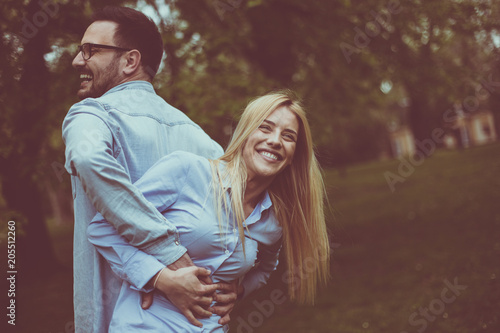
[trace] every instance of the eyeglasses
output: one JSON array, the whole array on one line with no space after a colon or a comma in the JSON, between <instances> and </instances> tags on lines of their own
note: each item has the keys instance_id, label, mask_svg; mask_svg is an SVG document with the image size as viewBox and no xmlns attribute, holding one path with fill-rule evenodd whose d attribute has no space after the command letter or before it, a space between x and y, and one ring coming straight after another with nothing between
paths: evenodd
<instances>
[{"instance_id":1,"label":"eyeglasses","mask_svg":"<svg viewBox=\"0 0 500 333\"><path fill-rule=\"evenodd\" d=\"M90 59L93 55L92 50L95 48L110 49L122 51L129 51L133 49L123 48L115 46L106 45L89 43L85 43L83 44L78 46L78 52L82 52L83 59L86 61Z\"/></svg>"}]
</instances>

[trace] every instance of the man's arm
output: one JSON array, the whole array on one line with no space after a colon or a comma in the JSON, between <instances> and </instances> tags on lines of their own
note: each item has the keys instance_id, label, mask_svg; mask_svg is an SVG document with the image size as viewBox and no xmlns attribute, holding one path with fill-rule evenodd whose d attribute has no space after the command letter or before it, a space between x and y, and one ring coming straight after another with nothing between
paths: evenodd
<instances>
[{"instance_id":1,"label":"man's arm","mask_svg":"<svg viewBox=\"0 0 500 333\"><path fill-rule=\"evenodd\" d=\"M210 305L213 299L212 294L219 288L219 284L204 284L199 280L209 277L210 271L200 267L193 266L176 269L175 264L167 268L153 257L132 246L122 237L116 231L113 226L104 219L99 213L86 230L89 240L110 265L114 273L124 280L130 283L133 288L140 291L148 292L152 291L154 287L165 294L168 298L186 317L192 324L201 327L201 323L194 316L209 318L213 314L204 308ZM187 264L192 263L186 253L182 258Z\"/></svg>"},{"instance_id":2,"label":"man's arm","mask_svg":"<svg viewBox=\"0 0 500 333\"><path fill-rule=\"evenodd\" d=\"M176 228L164 218L152 204L146 200L142 194L131 182L128 173L117 161L114 155L113 145L115 144L112 132L104 121L95 114L88 111L91 106L79 103L72 108L65 119L63 126L63 136L66 146L66 169L72 174L78 176L87 195L96 209L109 221L115 226L118 232L128 240L131 244L156 257L165 265L173 263L187 251L179 242Z\"/></svg>"}]
</instances>

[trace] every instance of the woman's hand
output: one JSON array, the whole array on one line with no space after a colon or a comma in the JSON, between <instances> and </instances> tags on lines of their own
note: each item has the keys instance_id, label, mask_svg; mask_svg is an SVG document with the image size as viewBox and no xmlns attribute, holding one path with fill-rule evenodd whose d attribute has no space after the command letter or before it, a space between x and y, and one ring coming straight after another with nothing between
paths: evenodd
<instances>
[{"instance_id":1,"label":"woman's hand","mask_svg":"<svg viewBox=\"0 0 500 333\"><path fill-rule=\"evenodd\" d=\"M234 280L234 281L230 283L218 282L219 287L215 295L214 300L217 302L209 309L214 313L222 317L218 322L218 323L222 325L228 324L230 320L230 313L233 309L238 298L244 292L243 287L238 285L238 280Z\"/></svg>"},{"instance_id":2,"label":"woman's hand","mask_svg":"<svg viewBox=\"0 0 500 333\"><path fill-rule=\"evenodd\" d=\"M207 278L211 275L209 270L199 267L191 266L173 270L166 268L155 275L154 279L157 279L156 288L165 294L168 299L184 314L191 324L202 328L202 323L195 318L207 318L211 316L212 312L206 310L212 302L215 290L219 288L219 284L205 284L200 281Z\"/></svg>"}]
</instances>

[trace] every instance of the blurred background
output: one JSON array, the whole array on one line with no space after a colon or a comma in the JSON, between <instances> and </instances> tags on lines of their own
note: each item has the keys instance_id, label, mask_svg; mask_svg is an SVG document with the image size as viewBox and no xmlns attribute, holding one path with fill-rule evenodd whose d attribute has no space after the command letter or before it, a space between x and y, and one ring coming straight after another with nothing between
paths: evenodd
<instances>
[{"instance_id":1,"label":"blurred background","mask_svg":"<svg viewBox=\"0 0 500 333\"><path fill-rule=\"evenodd\" d=\"M22 332L72 332L72 234L73 220L70 177L64 170L64 145L61 138L61 122L76 98L80 77L70 65L93 11L106 5L124 5L139 9L156 21L165 42L165 57L154 83L157 93L196 122L225 147L238 116L251 98L277 88L292 88L303 98L312 125L318 158L324 170L330 204L327 212L332 250L332 281L322 289L316 307L297 306L287 299L284 282L288 273L280 267L266 288L241 303L232 315L231 332L491 332L500 333L500 205L500 143L500 3L492 0L449 0L445 1L399 0L188 0L167 1L75 0L1 0L0 89L0 219L2 268L6 267L9 221L15 221L16 243L16 326L6 325L10 330ZM2 296L10 289L3 278ZM2 313L2 326L9 319Z\"/></svg>"}]
</instances>

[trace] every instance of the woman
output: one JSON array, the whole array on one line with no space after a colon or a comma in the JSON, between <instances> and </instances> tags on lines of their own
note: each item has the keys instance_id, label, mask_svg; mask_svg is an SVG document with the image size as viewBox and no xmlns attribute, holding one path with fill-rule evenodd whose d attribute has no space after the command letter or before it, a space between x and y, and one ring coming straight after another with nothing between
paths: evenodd
<instances>
[{"instance_id":1,"label":"woman","mask_svg":"<svg viewBox=\"0 0 500 333\"><path fill-rule=\"evenodd\" d=\"M135 184L168 220L177 226L181 243L188 249L188 253L195 265L210 269L213 282L240 279L240 288L245 296L265 284L278 262L278 253L281 247L287 264L289 297L303 303L313 303L317 285L326 282L329 272L329 247L323 210L324 188L320 171L314 155L310 130L303 108L289 92L276 92L260 97L251 102L244 111L224 156L213 161L184 152L172 153L159 161ZM190 324L174 305L158 293L148 311L141 309L138 288L124 281L109 331L165 330L189 332L213 332L226 330L218 322L218 316L200 320L203 324L203 330ZM99 214L89 227L89 239L114 267L109 248L117 253L131 246L118 236L112 227ZM155 277L161 277L162 270Z\"/></svg>"}]
</instances>

